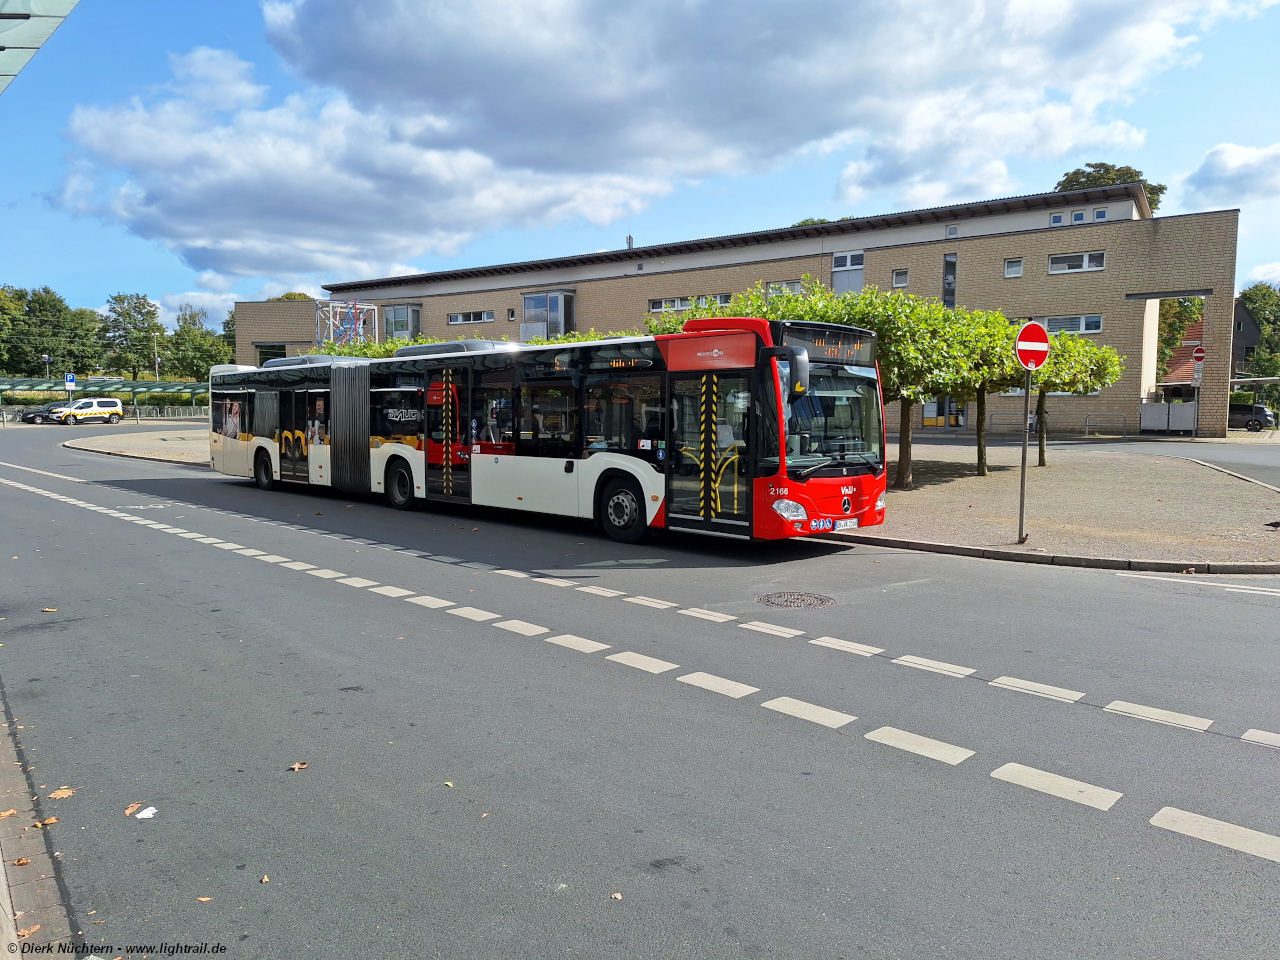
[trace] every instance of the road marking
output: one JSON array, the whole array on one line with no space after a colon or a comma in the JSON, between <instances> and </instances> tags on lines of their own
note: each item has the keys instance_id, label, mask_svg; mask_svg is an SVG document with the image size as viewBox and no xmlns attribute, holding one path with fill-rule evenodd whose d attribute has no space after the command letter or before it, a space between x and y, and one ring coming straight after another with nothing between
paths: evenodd
<instances>
[{"instance_id":1,"label":"road marking","mask_svg":"<svg viewBox=\"0 0 1280 960\"><path fill-rule=\"evenodd\" d=\"M246 556L255 557L265 555L265 551L258 550L251 548L245 548L234 551L237 553Z\"/></svg>"},{"instance_id":2,"label":"road marking","mask_svg":"<svg viewBox=\"0 0 1280 960\"><path fill-rule=\"evenodd\" d=\"M405 597L411 595L414 591L392 586L379 586L370 588L369 592L393 598Z\"/></svg>"},{"instance_id":3,"label":"road marking","mask_svg":"<svg viewBox=\"0 0 1280 960\"><path fill-rule=\"evenodd\" d=\"M271 563L280 563L289 559L290 558L272 554L266 554L256 558L261 561Z\"/></svg>"},{"instance_id":4,"label":"road marking","mask_svg":"<svg viewBox=\"0 0 1280 960\"><path fill-rule=\"evenodd\" d=\"M1250 595L1255 595L1280 597L1280 591L1262 589L1258 588L1229 587L1224 589L1227 592Z\"/></svg>"},{"instance_id":5,"label":"road marking","mask_svg":"<svg viewBox=\"0 0 1280 960\"><path fill-rule=\"evenodd\" d=\"M5 466L34 473L56 478L73 482L82 483L87 482L82 479L23 466L6 462L0 462L0 466Z\"/></svg>"},{"instance_id":6,"label":"road marking","mask_svg":"<svg viewBox=\"0 0 1280 960\"><path fill-rule=\"evenodd\" d=\"M1124 794L1015 763L1007 763L991 773L991 777L1102 810L1109 810Z\"/></svg>"},{"instance_id":7,"label":"road marking","mask_svg":"<svg viewBox=\"0 0 1280 960\"><path fill-rule=\"evenodd\" d=\"M1225 583L1186 578L1166 577L1133 573L1116 573L1120 577L1144 579L1208 587L1216 589L1224 589L1228 591L1260 592L1268 594L1280 595L1280 589L1265 588L1250 584L1243 584Z\"/></svg>"},{"instance_id":8,"label":"road marking","mask_svg":"<svg viewBox=\"0 0 1280 960\"><path fill-rule=\"evenodd\" d=\"M676 678L681 682L736 699L758 692L758 688L702 672L696 672Z\"/></svg>"},{"instance_id":9,"label":"road marking","mask_svg":"<svg viewBox=\"0 0 1280 960\"><path fill-rule=\"evenodd\" d=\"M1173 726L1202 731L1206 730L1213 724L1213 720L1191 716L1161 709L1122 701L1115 701L1104 707L1105 711Z\"/></svg>"},{"instance_id":10,"label":"road marking","mask_svg":"<svg viewBox=\"0 0 1280 960\"><path fill-rule=\"evenodd\" d=\"M581 592L585 592L593 595L612 598L624 595L625 592L596 586L581 586L576 589Z\"/></svg>"},{"instance_id":11,"label":"road marking","mask_svg":"<svg viewBox=\"0 0 1280 960\"><path fill-rule=\"evenodd\" d=\"M202 537L195 541L204 544L219 544L225 542L215 537Z\"/></svg>"},{"instance_id":12,"label":"road marking","mask_svg":"<svg viewBox=\"0 0 1280 960\"><path fill-rule=\"evenodd\" d=\"M1249 742L1274 748L1280 749L1280 734L1270 732L1259 729L1250 729L1243 735L1242 739Z\"/></svg>"},{"instance_id":13,"label":"road marking","mask_svg":"<svg viewBox=\"0 0 1280 960\"><path fill-rule=\"evenodd\" d=\"M655 674L659 674L673 669L677 669L678 665L632 652L628 651L610 655L607 659Z\"/></svg>"},{"instance_id":14,"label":"road marking","mask_svg":"<svg viewBox=\"0 0 1280 960\"><path fill-rule=\"evenodd\" d=\"M548 628L543 627L520 620L513 619L497 622L491 625L495 627L519 634L528 637L550 632Z\"/></svg>"},{"instance_id":15,"label":"road marking","mask_svg":"<svg viewBox=\"0 0 1280 960\"><path fill-rule=\"evenodd\" d=\"M833 729L837 729L857 719L855 716L850 715L789 697L781 697L760 704L765 708L823 725Z\"/></svg>"},{"instance_id":16,"label":"road marking","mask_svg":"<svg viewBox=\"0 0 1280 960\"><path fill-rule=\"evenodd\" d=\"M459 558L443 555L436 555L429 558L434 561L452 564L461 562L461 558ZM354 542L362 542L360 541L351 541Z\"/></svg>"},{"instance_id":17,"label":"road marking","mask_svg":"<svg viewBox=\"0 0 1280 960\"><path fill-rule=\"evenodd\" d=\"M723 623L739 619L735 616L697 608L689 608L676 611L681 614L718 623Z\"/></svg>"},{"instance_id":18,"label":"road marking","mask_svg":"<svg viewBox=\"0 0 1280 960\"><path fill-rule=\"evenodd\" d=\"M447 611L448 613L462 617L477 622L483 622L496 619L501 615L468 606L456 607Z\"/></svg>"},{"instance_id":19,"label":"road marking","mask_svg":"<svg viewBox=\"0 0 1280 960\"><path fill-rule=\"evenodd\" d=\"M454 602L427 595L406 598L406 602L432 609L439 609L445 607L452 606Z\"/></svg>"},{"instance_id":20,"label":"road marking","mask_svg":"<svg viewBox=\"0 0 1280 960\"><path fill-rule=\"evenodd\" d=\"M866 739L947 763L954 766L975 755L974 751L891 727L883 727L865 734Z\"/></svg>"},{"instance_id":21,"label":"road marking","mask_svg":"<svg viewBox=\"0 0 1280 960\"><path fill-rule=\"evenodd\" d=\"M364 588L376 586L378 582L358 577L350 577L336 580L335 582L358 588Z\"/></svg>"},{"instance_id":22,"label":"road marking","mask_svg":"<svg viewBox=\"0 0 1280 960\"><path fill-rule=\"evenodd\" d=\"M958 678L966 677L976 672L976 670L952 664L932 660L915 656L904 656L893 660L891 662Z\"/></svg>"},{"instance_id":23,"label":"road marking","mask_svg":"<svg viewBox=\"0 0 1280 960\"><path fill-rule=\"evenodd\" d=\"M868 657L883 653L883 649L829 637L821 637L809 641L809 643Z\"/></svg>"},{"instance_id":24,"label":"road marking","mask_svg":"<svg viewBox=\"0 0 1280 960\"><path fill-rule=\"evenodd\" d=\"M534 577L532 581L544 584L559 587L572 586L576 586L578 582L559 578L549 577Z\"/></svg>"},{"instance_id":25,"label":"road marking","mask_svg":"<svg viewBox=\"0 0 1280 960\"><path fill-rule=\"evenodd\" d=\"M1029 694L1066 703L1073 703L1084 697L1085 693L1006 676L1003 676L989 682L990 686Z\"/></svg>"},{"instance_id":26,"label":"road marking","mask_svg":"<svg viewBox=\"0 0 1280 960\"><path fill-rule=\"evenodd\" d=\"M521 571L502 569L497 569L492 571L494 574L517 578L529 578L530 574Z\"/></svg>"},{"instance_id":27,"label":"road marking","mask_svg":"<svg viewBox=\"0 0 1280 960\"><path fill-rule=\"evenodd\" d=\"M1148 821L1158 827L1276 862L1280 862L1280 837L1166 806Z\"/></svg>"},{"instance_id":28,"label":"road marking","mask_svg":"<svg viewBox=\"0 0 1280 960\"><path fill-rule=\"evenodd\" d=\"M200 533L194 532L188 532L180 534L180 537L186 539L199 539L204 537L204 535Z\"/></svg>"},{"instance_id":29,"label":"road marking","mask_svg":"<svg viewBox=\"0 0 1280 960\"><path fill-rule=\"evenodd\" d=\"M677 606L677 604L648 597L642 596L632 596L624 598L624 602L632 603L656 609L668 609Z\"/></svg>"},{"instance_id":30,"label":"road marking","mask_svg":"<svg viewBox=\"0 0 1280 960\"><path fill-rule=\"evenodd\" d=\"M316 565L300 561L290 561L292 562L282 563L279 565L283 568L299 571L303 571L315 569Z\"/></svg>"},{"instance_id":31,"label":"road marking","mask_svg":"<svg viewBox=\"0 0 1280 960\"><path fill-rule=\"evenodd\" d=\"M320 568L307 571L307 574L325 579L333 579L347 576L343 573L325 568Z\"/></svg>"},{"instance_id":32,"label":"road marking","mask_svg":"<svg viewBox=\"0 0 1280 960\"><path fill-rule=\"evenodd\" d=\"M157 526L155 529L168 533L174 534L188 532L183 528L179 528L166 525L162 526Z\"/></svg>"},{"instance_id":33,"label":"road marking","mask_svg":"<svg viewBox=\"0 0 1280 960\"><path fill-rule=\"evenodd\" d=\"M549 642L571 649L586 653L590 653L609 648L610 645L601 643L569 634L545 638Z\"/></svg>"},{"instance_id":34,"label":"road marking","mask_svg":"<svg viewBox=\"0 0 1280 960\"><path fill-rule=\"evenodd\" d=\"M496 565L473 561L471 562L463 562L458 565L461 567L473 569L489 572L497 569ZM398 549L392 546L391 549Z\"/></svg>"},{"instance_id":35,"label":"road marking","mask_svg":"<svg viewBox=\"0 0 1280 960\"><path fill-rule=\"evenodd\" d=\"M243 549L243 545L234 542L224 541L224 542L216 544L217 548L227 550L236 550Z\"/></svg>"},{"instance_id":36,"label":"road marking","mask_svg":"<svg viewBox=\"0 0 1280 960\"><path fill-rule=\"evenodd\" d=\"M804 631L780 626L768 623L755 621L738 624L742 628L784 638L793 638L803 635Z\"/></svg>"}]
</instances>

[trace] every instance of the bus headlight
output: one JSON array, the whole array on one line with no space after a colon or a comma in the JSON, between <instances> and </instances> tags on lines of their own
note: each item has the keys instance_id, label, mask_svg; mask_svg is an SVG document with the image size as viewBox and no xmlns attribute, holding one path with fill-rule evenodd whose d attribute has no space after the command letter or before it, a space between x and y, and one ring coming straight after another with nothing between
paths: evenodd
<instances>
[{"instance_id":1,"label":"bus headlight","mask_svg":"<svg viewBox=\"0 0 1280 960\"><path fill-rule=\"evenodd\" d=\"M881 492L876 502L874 510L879 511L883 511L886 506L886 501L885 494Z\"/></svg>"},{"instance_id":2,"label":"bus headlight","mask_svg":"<svg viewBox=\"0 0 1280 960\"><path fill-rule=\"evenodd\" d=\"M807 519L807 512L802 505L794 501L787 499L779 499L772 503L773 510L786 520L795 521L803 521Z\"/></svg>"}]
</instances>

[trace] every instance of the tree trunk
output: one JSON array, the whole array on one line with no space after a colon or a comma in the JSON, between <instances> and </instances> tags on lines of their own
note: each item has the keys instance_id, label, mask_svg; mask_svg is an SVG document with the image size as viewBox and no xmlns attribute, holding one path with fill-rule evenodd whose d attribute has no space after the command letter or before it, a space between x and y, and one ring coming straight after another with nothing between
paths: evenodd
<instances>
[{"instance_id":1,"label":"tree trunk","mask_svg":"<svg viewBox=\"0 0 1280 960\"><path fill-rule=\"evenodd\" d=\"M1036 423L1039 453L1038 466L1043 467L1047 465L1046 452L1047 426L1046 401L1046 391L1042 388L1038 394L1036 405Z\"/></svg>"},{"instance_id":2,"label":"tree trunk","mask_svg":"<svg viewBox=\"0 0 1280 960\"><path fill-rule=\"evenodd\" d=\"M976 414L977 418L976 431L977 453L977 476L988 476L987 457L986 410L986 391L980 387L976 394Z\"/></svg>"},{"instance_id":3,"label":"tree trunk","mask_svg":"<svg viewBox=\"0 0 1280 960\"><path fill-rule=\"evenodd\" d=\"M903 491L912 489L912 431L913 427L912 418L913 402L903 398L900 402L900 424L898 462L894 485L894 489Z\"/></svg>"}]
</instances>

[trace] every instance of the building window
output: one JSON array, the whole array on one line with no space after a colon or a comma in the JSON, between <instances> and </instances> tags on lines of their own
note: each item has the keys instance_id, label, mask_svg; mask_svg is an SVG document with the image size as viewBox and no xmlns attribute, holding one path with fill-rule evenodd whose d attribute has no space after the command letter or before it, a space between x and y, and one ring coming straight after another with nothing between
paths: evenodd
<instances>
[{"instance_id":1,"label":"building window","mask_svg":"<svg viewBox=\"0 0 1280 960\"><path fill-rule=\"evenodd\" d=\"M849 292L859 292L863 286L864 255L862 251L837 253L833 255L832 264L832 289L837 295Z\"/></svg>"},{"instance_id":2,"label":"building window","mask_svg":"<svg viewBox=\"0 0 1280 960\"><path fill-rule=\"evenodd\" d=\"M1051 226L1057 226L1064 225L1065 221L1065 214L1061 213L1053 213L1051 216Z\"/></svg>"},{"instance_id":3,"label":"building window","mask_svg":"<svg viewBox=\"0 0 1280 960\"><path fill-rule=\"evenodd\" d=\"M784 293L799 294L802 292L802 284L800 280L790 280L788 281L779 281L767 283L767 295L772 295Z\"/></svg>"},{"instance_id":4,"label":"building window","mask_svg":"<svg viewBox=\"0 0 1280 960\"><path fill-rule=\"evenodd\" d=\"M516 310L513 308L508 308L507 315L507 321L514 321L516 318Z\"/></svg>"},{"instance_id":5,"label":"building window","mask_svg":"<svg viewBox=\"0 0 1280 960\"><path fill-rule=\"evenodd\" d=\"M1099 271L1105 269L1105 253L1101 251L1078 253L1050 256L1048 272L1052 274L1079 272Z\"/></svg>"},{"instance_id":6,"label":"building window","mask_svg":"<svg viewBox=\"0 0 1280 960\"><path fill-rule=\"evenodd\" d=\"M1020 258L1006 259L1004 263L1004 278L1020 278L1023 274L1023 260Z\"/></svg>"},{"instance_id":7,"label":"building window","mask_svg":"<svg viewBox=\"0 0 1280 960\"><path fill-rule=\"evenodd\" d=\"M1237 319L1235 326L1235 332L1243 332L1243 321Z\"/></svg>"},{"instance_id":8,"label":"building window","mask_svg":"<svg viewBox=\"0 0 1280 960\"><path fill-rule=\"evenodd\" d=\"M834 254L832 266L833 271L856 269L862 269L864 266L864 254L861 252L844 253Z\"/></svg>"},{"instance_id":9,"label":"building window","mask_svg":"<svg viewBox=\"0 0 1280 960\"><path fill-rule=\"evenodd\" d=\"M958 225L947 225L945 229L945 239L953 239L958 238Z\"/></svg>"},{"instance_id":10,"label":"building window","mask_svg":"<svg viewBox=\"0 0 1280 960\"><path fill-rule=\"evenodd\" d=\"M523 322L521 328L521 341L527 340L533 337L556 337L575 330L574 303L574 294L568 290L537 294L523 295Z\"/></svg>"},{"instance_id":11,"label":"building window","mask_svg":"<svg viewBox=\"0 0 1280 960\"><path fill-rule=\"evenodd\" d=\"M909 272L906 268L892 271L892 286L896 288L904 288L908 286Z\"/></svg>"},{"instance_id":12,"label":"building window","mask_svg":"<svg viewBox=\"0 0 1280 960\"><path fill-rule=\"evenodd\" d=\"M1096 208L1093 212L1095 222L1107 220L1107 212L1106 208Z\"/></svg>"},{"instance_id":13,"label":"building window","mask_svg":"<svg viewBox=\"0 0 1280 960\"><path fill-rule=\"evenodd\" d=\"M257 344L258 364L260 367L266 360L282 358L286 356L286 348L284 344Z\"/></svg>"},{"instance_id":14,"label":"building window","mask_svg":"<svg viewBox=\"0 0 1280 960\"><path fill-rule=\"evenodd\" d=\"M943 306L952 310L956 305L957 254L944 254L942 297Z\"/></svg>"},{"instance_id":15,"label":"building window","mask_svg":"<svg viewBox=\"0 0 1280 960\"><path fill-rule=\"evenodd\" d=\"M1086 219L1084 210L1080 210L1078 211L1073 211L1071 215L1073 225L1074 224L1080 224L1084 223Z\"/></svg>"},{"instance_id":16,"label":"building window","mask_svg":"<svg viewBox=\"0 0 1280 960\"><path fill-rule=\"evenodd\" d=\"M688 309L692 306L721 306L728 305L732 298L732 294L719 294L717 295L705 295L693 297L682 297L659 299L653 299L649 301L649 311L656 313L670 311L680 311Z\"/></svg>"},{"instance_id":17,"label":"building window","mask_svg":"<svg viewBox=\"0 0 1280 960\"><path fill-rule=\"evenodd\" d=\"M1102 331L1102 315L1082 315L1039 318L1035 321L1044 325L1051 334L1060 332L1077 333L1096 333Z\"/></svg>"},{"instance_id":18,"label":"building window","mask_svg":"<svg viewBox=\"0 0 1280 960\"><path fill-rule=\"evenodd\" d=\"M416 305L401 304L384 306L384 333L386 339L396 338L411 339L420 333L420 307Z\"/></svg>"},{"instance_id":19,"label":"building window","mask_svg":"<svg viewBox=\"0 0 1280 960\"><path fill-rule=\"evenodd\" d=\"M479 311L455 313L448 314L448 324L456 324L493 322L495 318L493 310L488 311Z\"/></svg>"}]
</instances>

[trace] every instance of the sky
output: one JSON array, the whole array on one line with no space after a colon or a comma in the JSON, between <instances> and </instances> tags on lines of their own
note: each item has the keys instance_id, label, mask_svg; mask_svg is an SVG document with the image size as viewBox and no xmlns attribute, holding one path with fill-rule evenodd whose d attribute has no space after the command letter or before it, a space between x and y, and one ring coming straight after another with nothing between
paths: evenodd
<instances>
[{"instance_id":1,"label":"sky","mask_svg":"<svg viewBox=\"0 0 1280 960\"><path fill-rule=\"evenodd\" d=\"M655 0L633 5L609 0L218 0L83 0L0 98L0 284L54 288L76 307L100 308L117 292L142 292L160 304L168 322L184 302L206 308L216 324L233 303L299 290L322 296L321 283L525 260L647 244L781 227L807 217L839 218L1051 190L1064 172L1094 160L1129 165L1169 187L1159 215L1241 208L1237 284L1280 280L1280 115L1274 97L1280 86L1280 0L1087 0L1053 5L1037 0L871 2L867 0Z\"/></svg>"}]
</instances>

